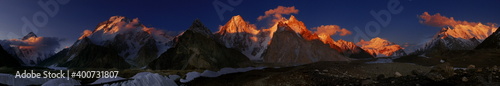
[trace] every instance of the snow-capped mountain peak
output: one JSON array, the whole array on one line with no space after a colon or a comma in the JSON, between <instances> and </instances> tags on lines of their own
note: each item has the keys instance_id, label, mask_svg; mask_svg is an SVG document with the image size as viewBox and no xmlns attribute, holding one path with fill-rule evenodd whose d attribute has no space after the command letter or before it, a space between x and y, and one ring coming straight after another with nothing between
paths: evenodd
<instances>
[{"instance_id":1,"label":"snow-capped mountain peak","mask_svg":"<svg viewBox=\"0 0 500 86\"><path fill-rule=\"evenodd\" d=\"M398 55L396 56L405 55L407 54L401 49L403 49L401 46L387 40L377 37L370 40L371 41L366 41L362 39L361 41L356 44L362 47L361 48L368 52L374 56L378 57L385 56L391 56Z\"/></svg>"},{"instance_id":2,"label":"snow-capped mountain peak","mask_svg":"<svg viewBox=\"0 0 500 86\"><path fill-rule=\"evenodd\" d=\"M99 24L93 31L85 30L80 38L81 39L87 37L91 40L92 43L101 46L106 46L115 50L120 54L118 55L122 57L133 66L146 66L145 62L152 60L152 58L157 58L161 54L167 50L172 45L171 41L174 37L169 36L163 31L152 28L147 27L140 23L138 18L133 19L129 19L125 17L121 16L111 16L110 19ZM148 55L151 53L156 53L152 55ZM198 25L196 22L192 24ZM206 33L211 34L209 31ZM73 45L78 45L77 43ZM155 49L148 49L153 48Z\"/></svg>"},{"instance_id":3,"label":"snow-capped mountain peak","mask_svg":"<svg viewBox=\"0 0 500 86\"><path fill-rule=\"evenodd\" d=\"M290 27L296 32L299 33L303 33L304 31L308 31L304 23L303 22L296 19L295 16L291 15L289 19L285 21L282 21L285 23Z\"/></svg>"},{"instance_id":4,"label":"snow-capped mountain peak","mask_svg":"<svg viewBox=\"0 0 500 86\"><path fill-rule=\"evenodd\" d=\"M38 37L35 33L31 32L29 33L21 39L24 40L28 39L32 37Z\"/></svg>"},{"instance_id":5,"label":"snow-capped mountain peak","mask_svg":"<svg viewBox=\"0 0 500 86\"><path fill-rule=\"evenodd\" d=\"M250 24L243 19L240 15L235 15L237 16L233 16L226 24L227 25L221 26L221 27L219 31L216 33L223 33L221 34L228 33L239 33L243 32L253 34L251 35L256 35L260 32L259 31L258 29L257 31L255 25L251 24Z\"/></svg>"},{"instance_id":6,"label":"snow-capped mountain peak","mask_svg":"<svg viewBox=\"0 0 500 86\"><path fill-rule=\"evenodd\" d=\"M494 30L495 32L497 28L485 28L488 27L482 24L483 23L479 23L476 25L472 25L474 26L468 25L457 25L452 28L448 27L448 28L441 30L445 32L439 34L442 35L446 34L447 36L451 36L455 38L468 39L472 39L474 37L478 39L484 39L490 35Z\"/></svg>"},{"instance_id":7,"label":"snow-capped mountain peak","mask_svg":"<svg viewBox=\"0 0 500 86\"><path fill-rule=\"evenodd\" d=\"M15 57L19 58L20 62L27 66L33 66L55 54L55 50L60 47L59 43L60 39L52 37L39 37L31 31L30 33L23 37L21 40L17 39L4 40L0 40L0 46L1 44L4 48L6 50L12 55Z\"/></svg>"},{"instance_id":8,"label":"snow-capped mountain peak","mask_svg":"<svg viewBox=\"0 0 500 86\"><path fill-rule=\"evenodd\" d=\"M291 15L289 19L287 20L292 21L299 21L294 17L296 16Z\"/></svg>"},{"instance_id":9,"label":"snow-capped mountain peak","mask_svg":"<svg viewBox=\"0 0 500 86\"><path fill-rule=\"evenodd\" d=\"M268 38L268 33L256 29L255 25L251 24L250 23L245 21L241 16L237 15L238 16L233 16L224 26L220 26L219 30L215 34L216 39L222 44L229 48L233 48L238 50L241 52L251 60L261 60L261 56L266 48L269 37Z\"/></svg>"},{"instance_id":10,"label":"snow-capped mountain peak","mask_svg":"<svg viewBox=\"0 0 500 86\"><path fill-rule=\"evenodd\" d=\"M423 48L417 50L416 54L422 54L426 52L430 52L434 50L471 50L473 49L481 43L485 38L489 36L492 32L497 30L497 28L490 28L480 23L476 24L478 25L457 25L452 28L448 27L442 28L433 38L433 39L426 43Z\"/></svg>"}]
</instances>

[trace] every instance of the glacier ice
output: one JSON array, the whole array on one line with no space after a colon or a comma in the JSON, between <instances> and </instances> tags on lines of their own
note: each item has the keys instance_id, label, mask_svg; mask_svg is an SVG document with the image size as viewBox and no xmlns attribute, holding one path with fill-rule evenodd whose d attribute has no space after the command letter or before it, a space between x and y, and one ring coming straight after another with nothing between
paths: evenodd
<instances>
[{"instance_id":1,"label":"glacier ice","mask_svg":"<svg viewBox=\"0 0 500 86\"><path fill-rule=\"evenodd\" d=\"M187 73L185 79L180 79L180 82L184 83L191 82L189 81L196 79L194 78L203 77L216 77L226 74L236 73L241 72L247 72L253 70L261 70L267 67L247 67L245 68L223 68L216 72L215 71L205 70L204 72L200 73L195 71Z\"/></svg>"},{"instance_id":2,"label":"glacier ice","mask_svg":"<svg viewBox=\"0 0 500 86\"><path fill-rule=\"evenodd\" d=\"M217 72L212 71L208 70L205 70L202 74L201 72L201 76L206 77L217 77L221 75L222 74L220 74Z\"/></svg>"},{"instance_id":3,"label":"glacier ice","mask_svg":"<svg viewBox=\"0 0 500 86\"><path fill-rule=\"evenodd\" d=\"M132 77L133 80L126 81L124 82L120 82L111 84L107 84L103 86L178 86L173 79L171 79L168 77L163 76L156 73L145 72L141 72ZM178 76L176 76L171 76L171 78L174 78Z\"/></svg>"},{"instance_id":4,"label":"glacier ice","mask_svg":"<svg viewBox=\"0 0 500 86\"><path fill-rule=\"evenodd\" d=\"M0 73L0 82L1 84L5 84L11 86L18 86L35 85L40 85L50 80L51 79L41 78L15 78L15 76L10 74L6 74Z\"/></svg>"},{"instance_id":5,"label":"glacier ice","mask_svg":"<svg viewBox=\"0 0 500 86\"><path fill-rule=\"evenodd\" d=\"M185 83L190 81L196 78L200 77L201 74L195 71L191 72L190 72L186 74L186 78L184 79L180 79L180 82Z\"/></svg>"},{"instance_id":6,"label":"glacier ice","mask_svg":"<svg viewBox=\"0 0 500 86\"><path fill-rule=\"evenodd\" d=\"M126 79L121 77L117 77L115 78L100 78L95 81L92 83L90 84L92 85L106 83L116 81L124 80Z\"/></svg>"},{"instance_id":7,"label":"glacier ice","mask_svg":"<svg viewBox=\"0 0 500 86\"><path fill-rule=\"evenodd\" d=\"M58 78L56 79L52 79L48 81L41 85L44 86L70 86L81 85L80 81L74 80L76 79L73 79L69 78L71 79L62 78Z\"/></svg>"}]
</instances>

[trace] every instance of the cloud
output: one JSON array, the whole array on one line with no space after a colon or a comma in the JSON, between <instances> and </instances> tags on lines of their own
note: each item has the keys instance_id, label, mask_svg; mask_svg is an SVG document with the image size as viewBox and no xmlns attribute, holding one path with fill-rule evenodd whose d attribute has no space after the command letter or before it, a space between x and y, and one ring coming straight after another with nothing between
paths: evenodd
<instances>
[{"instance_id":1,"label":"cloud","mask_svg":"<svg viewBox=\"0 0 500 86\"><path fill-rule=\"evenodd\" d=\"M366 41L363 39L362 39L357 43L355 44L359 46L371 44L371 41Z\"/></svg>"},{"instance_id":2,"label":"cloud","mask_svg":"<svg viewBox=\"0 0 500 86\"><path fill-rule=\"evenodd\" d=\"M419 15L419 18L423 20L418 21L423 24L425 24L430 26L439 27L448 26L465 25L469 25L474 26L479 24L482 22L474 22L462 21L456 20L452 17L449 17L443 16L439 13L433 14L435 15L431 15L427 12L425 12L421 15ZM487 24L491 24L493 23L489 23Z\"/></svg>"},{"instance_id":3,"label":"cloud","mask_svg":"<svg viewBox=\"0 0 500 86\"><path fill-rule=\"evenodd\" d=\"M427 12L425 12L421 15L419 15L419 18L424 20L420 20L419 22L427 25L432 26L438 27L455 25L457 24L457 20L456 22L453 17L447 18L449 17L443 16L442 17L440 13L433 14L435 15L431 15Z\"/></svg>"},{"instance_id":4,"label":"cloud","mask_svg":"<svg viewBox=\"0 0 500 86\"><path fill-rule=\"evenodd\" d=\"M277 8L268 10L269 11L266 11L264 16L260 16L256 19L259 21L260 21L267 18L272 18L272 21L275 22L279 21L279 20L284 17L281 15L297 14L298 14L299 10L297 8L296 10L294 6L289 7L279 6Z\"/></svg>"},{"instance_id":5,"label":"cloud","mask_svg":"<svg viewBox=\"0 0 500 86\"><path fill-rule=\"evenodd\" d=\"M317 31L313 32L319 35L326 35L330 36L339 34L337 35L341 36L344 36L352 34L352 32L344 28L339 27L341 26L335 25L320 25L322 26L312 28L312 29Z\"/></svg>"}]
</instances>

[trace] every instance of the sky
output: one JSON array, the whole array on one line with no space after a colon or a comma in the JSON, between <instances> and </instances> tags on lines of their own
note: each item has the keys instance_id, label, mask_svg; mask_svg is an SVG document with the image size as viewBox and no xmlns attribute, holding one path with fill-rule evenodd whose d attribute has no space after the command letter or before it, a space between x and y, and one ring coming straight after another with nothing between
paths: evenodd
<instances>
[{"instance_id":1,"label":"sky","mask_svg":"<svg viewBox=\"0 0 500 86\"><path fill-rule=\"evenodd\" d=\"M303 0L0 0L0 39L4 39L21 38L29 32L35 32L38 36L51 37L57 37L61 39L61 47L70 46L81 36L84 30L93 30L99 23L107 20L112 16L124 16L132 19L137 17L144 25L169 32L173 34L179 33L187 29L195 19L199 19L213 32L218 31L219 26L224 24L233 16L240 15L247 21L262 29L269 27L269 19L259 20L258 16L265 16L265 12L269 10L278 8L279 6L288 7L294 7L298 12L283 14L282 16L286 18L293 15L310 29L324 25L336 25L353 33L350 34L334 35L331 37L336 40L341 39L349 41L359 41L355 36L359 34L365 34L367 37L363 40L368 40L372 38L379 37L401 45L406 44L417 45L429 40L434 35L443 27L435 26L420 22L422 19L418 17L427 11L431 16L437 13L443 16L450 17L458 21L463 21L500 24L500 9L499 0L388 0L323 0L319 1ZM388 6L389 2L399 2L398 8L400 7L401 11L397 13L390 13L391 20L379 29L371 29L372 31L381 31L376 34L368 34L364 27L372 22L376 22L380 25L381 23L377 21L376 17L372 16L371 11L378 12L386 11L390 12ZM49 4L49 9L59 9L56 11L46 11L43 4ZM355 30L356 27L360 28L361 32ZM222 11L217 11L217 6L219 9L224 8ZM396 4L391 3L389 7ZM386 19L385 15L382 19Z\"/></svg>"}]
</instances>

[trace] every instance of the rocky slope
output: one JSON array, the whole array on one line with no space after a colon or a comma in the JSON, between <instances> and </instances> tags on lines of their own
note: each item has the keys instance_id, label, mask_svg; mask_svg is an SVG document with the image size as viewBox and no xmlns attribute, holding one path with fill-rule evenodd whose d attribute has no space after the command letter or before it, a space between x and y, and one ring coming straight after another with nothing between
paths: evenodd
<instances>
[{"instance_id":1,"label":"rocky slope","mask_svg":"<svg viewBox=\"0 0 500 86\"><path fill-rule=\"evenodd\" d=\"M485 39L482 43L478 45L475 49L500 49L500 30L497 29L495 32Z\"/></svg>"},{"instance_id":2,"label":"rocky slope","mask_svg":"<svg viewBox=\"0 0 500 86\"><path fill-rule=\"evenodd\" d=\"M375 57L373 56L368 52L355 44L355 43L347 41L340 39L333 43L334 44L339 47L341 51L344 55L349 57L352 58L361 59L371 58Z\"/></svg>"},{"instance_id":3,"label":"rocky slope","mask_svg":"<svg viewBox=\"0 0 500 86\"><path fill-rule=\"evenodd\" d=\"M317 86L395 86L496 86L500 85L499 70L497 66L479 67L472 67L465 69L454 69L453 67L446 64L441 64L434 67L427 67L418 65L402 63L365 64L361 64L355 61L351 62L321 62L293 67L279 68L267 68L263 70L255 70L247 72L223 75L215 78L207 77L198 78L186 84L187 85L240 85L247 86L276 85L281 86L294 85Z\"/></svg>"},{"instance_id":4,"label":"rocky slope","mask_svg":"<svg viewBox=\"0 0 500 86\"><path fill-rule=\"evenodd\" d=\"M262 55L267 47L268 44L266 40L270 39L269 38L268 34L264 32L261 32L261 30L257 30L255 25L251 24L250 23L245 21L241 16L237 15L238 16L233 16L225 25L220 27L219 31L217 31L214 35L218 42L219 42L229 48L231 48L235 49L239 51L249 58L251 60L260 60L262 59Z\"/></svg>"},{"instance_id":5,"label":"rocky slope","mask_svg":"<svg viewBox=\"0 0 500 86\"><path fill-rule=\"evenodd\" d=\"M337 50L330 48L328 44L323 44L320 40L316 39L309 40L305 38L290 27L286 23L280 22L278 23L276 33L275 31L273 37L264 57L264 62L271 63L282 63L301 64L305 64L320 61L349 61L350 59L346 57L341 54Z\"/></svg>"},{"instance_id":6,"label":"rocky slope","mask_svg":"<svg viewBox=\"0 0 500 86\"><path fill-rule=\"evenodd\" d=\"M346 41L341 39L336 41L333 40L330 36L322 35L318 35L319 38L323 43L331 45L330 46L330 48L336 49L336 50L341 52L342 54L351 58L360 59L366 59L373 58L372 54L371 54L364 50L363 49L352 42Z\"/></svg>"},{"instance_id":7,"label":"rocky slope","mask_svg":"<svg viewBox=\"0 0 500 86\"><path fill-rule=\"evenodd\" d=\"M173 47L169 49L164 53L160 55L160 57L149 64L149 68L154 69L175 69L179 70L190 69L219 69L225 67L239 67L250 61L247 57L236 50L228 48L220 44L214 40L213 35L209 33L211 31L205 27L199 20L195 20L190 28L174 39L175 43Z\"/></svg>"},{"instance_id":8,"label":"rocky slope","mask_svg":"<svg viewBox=\"0 0 500 86\"><path fill-rule=\"evenodd\" d=\"M0 67L6 66L11 67L21 66L21 64L18 59L17 59L10 54L6 51L3 48L1 44L0 46Z\"/></svg>"},{"instance_id":9,"label":"rocky slope","mask_svg":"<svg viewBox=\"0 0 500 86\"><path fill-rule=\"evenodd\" d=\"M67 59L65 62L57 66L60 66L72 68L113 68L126 69L131 67L123 58L119 56L117 51L112 49L113 48L99 46L92 43L92 42L89 38L85 37L82 39L77 41L76 45L72 46L69 51L66 57L60 59ZM63 53L65 52L60 52Z\"/></svg>"}]
</instances>

